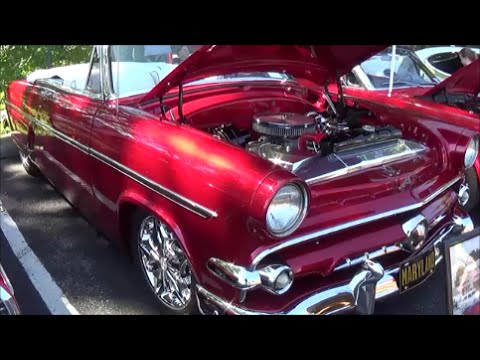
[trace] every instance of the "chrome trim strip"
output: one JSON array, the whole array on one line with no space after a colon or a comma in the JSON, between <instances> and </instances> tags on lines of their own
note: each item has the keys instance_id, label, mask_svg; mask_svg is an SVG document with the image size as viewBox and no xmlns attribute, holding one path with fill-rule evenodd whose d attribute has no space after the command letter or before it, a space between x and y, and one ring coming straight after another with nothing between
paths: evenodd
<instances>
[{"instance_id":1,"label":"chrome trim strip","mask_svg":"<svg viewBox=\"0 0 480 360\"><path fill-rule=\"evenodd\" d=\"M423 152L427 149L423 146L422 148L413 150L409 148L408 150L404 152L382 157L375 159L364 161L354 165L348 166L339 156L335 155L346 167L341 169L324 174L316 177L310 178L305 180L308 185L314 184L324 180L328 180L332 179L349 174L369 168L390 163L396 161L412 157L416 155L421 152Z\"/></svg>"},{"instance_id":2,"label":"chrome trim strip","mask_svg":"<svg viewBox=\"0 0 480 360\"><path fill-rule=\"evenodd\" d=\"M114 160L98 151L88 147L71 138L59 131L40 121L11 103L7 102L9 106L13 107L18 111L23 113L25 116L36 124L53 133L57 138L70 145L77 148L84 153L99 160L144 186L182 207L204 218L218 217L217 213L159 184L131 169Z\"/></svg>"},{"instance_id":3,"label":"chrome trim strip","mask_svg":"<svg viewBox=\"0 0 480 360\"><path fill-rule=\"evenodd\" d=\"M193 212L204 218L218 217L217 213L207 208L206 208L191 200L186 198L179 194L149 179L129 168L93 149L90 149L91 155L99 160L146 187L182 207Z\"/></svg>"},{"instance_id":4,"label":"chrome trim strip","mask_svg":"<svg viewBox=\"0 0 480 360\"><path fill-rule=\"evenodd\" d=\"M266 257L276 252L292 246L296 245L316 239L320 237L328 235L351 228L389 217L414 210L422 207L429 203L442 193L459 181L464 179L464 175L459 175L441 187L422 201L414 204L375 215L363 218L338 225L294 238L273 246L270 248L264 250L257 255L256 255L251 264L250 270L254 270L259 263Z\"/></svg>"}]
</instances>

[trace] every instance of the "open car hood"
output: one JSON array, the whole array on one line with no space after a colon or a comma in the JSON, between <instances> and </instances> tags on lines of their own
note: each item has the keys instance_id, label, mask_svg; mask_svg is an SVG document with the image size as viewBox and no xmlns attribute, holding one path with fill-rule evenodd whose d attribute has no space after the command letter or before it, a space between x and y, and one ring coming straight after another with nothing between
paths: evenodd
<instances>
[{"instance_id":1,"label":"open car hood","mask_svg":"<svg viewBox=\"0 0 480 360\"><path fill-rule=\"evenodd\" d=\"M480 58L469 65L460 69L446 79L427 91L424 95L429 96L436 94L439 92L444 90L448 92L462 92L471 94L475 95L480 92Z\"/></svg>"},{"instance_id":2,"label":"open car hood","mask_svg":"<svg viewBox=\"0 0 480 360\"><path fill-rule=\"evenodd\" d=\"M337 75L342 76L355 66L388 46L387 45L251 45L205 45L196 50L193 54L170 73L139 101L144 101L163 96L166 92L182 83L187 83L213 76L231 74L241 72L259 72L264 71L286 73L297 79L309 80L320 86L328 80L334 80Z\"/></svg>"}]
</instances>

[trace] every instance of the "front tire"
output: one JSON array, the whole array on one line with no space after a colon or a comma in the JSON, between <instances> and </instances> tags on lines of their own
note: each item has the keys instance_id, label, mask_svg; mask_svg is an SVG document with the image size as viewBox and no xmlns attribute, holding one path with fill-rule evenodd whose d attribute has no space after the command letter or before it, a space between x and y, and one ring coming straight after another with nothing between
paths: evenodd
<instances>
[{"instance_id":1,"label":"front tire","mask_svg":"<svg viewBox=\"0 0 480 360\"><path fill-rule=\"evenodd\" d=\"M154 296L163 314L180 315L187 315L197 313L197 302L195 294L195 281L191 265L178 238L168 225L164 221L149 213L139 210L134 216L131 228L130 243L135 265L143 278L145 284Z\"/></svg>"},{"instance_id":2,"label":"front tire","mask_svg":"<svg viewBox=\"0 0 480 360\"><path fill-rule=\"evenodd\" d=\"M19 155L23 166L26 172L30 175L34 177L39 177L41 174L41 172L33 161L29 152L26 152L22 150L19 150Z\"/></svg>"},{"instance_id":3,"label":"front tire","mask_svg":"<svg viewBox=\"0 0 480 360\"><path fill-rule=\"evenodd\" d=\"M469 212L475 208L480 202L480 197L479 180L476 174L475 168L472 167L466 171L465 176L465 182L468 186L469 190L469 199L465 205L461 207L464 211Z\"/></svg>"}]
</instances>

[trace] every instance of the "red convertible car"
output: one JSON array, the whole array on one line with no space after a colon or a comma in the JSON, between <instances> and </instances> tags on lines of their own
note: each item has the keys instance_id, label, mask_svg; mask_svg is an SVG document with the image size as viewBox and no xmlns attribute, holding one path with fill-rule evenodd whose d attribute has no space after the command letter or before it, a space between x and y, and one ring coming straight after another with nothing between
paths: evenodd
<instances>
[{"instance_id":1,"label":"red convertible car","mask_svg":"<svg viewBox=\"0 0 480 360\"><path fill-rule=\"evenodd\" d=\"M300 314L373 313L376 300L407 291L429 277L443 257L442 242L451 235L473 230L472 220L457 204L465 169L472 167L478 152L478 134L448 120L449 113L410 104L394 104L380 96L338 97L336 102L329 96L328 83L336 82L354 66L381 50L383 46L291 45L204 45L179 64L147 60L138 46L102 46L94 46L90 63L52 69L34 78L12 82L7 89L7 109L15 129L13 136L28 174L42 174L101 231L122 246L132 256L148 287L166 313L180 314ZM319 105L324 98L330 105L325 111Z\"/></svg>"},{"instance_id":2,"label":"red convertible car","mask_svg":"<svg viewBox=\"0 0 480 360\"><path fill-rule=\"evenodd\" d=\"M410 49L397 48L397 60L392 92L392 96L399 97L412 97L418 100L418 104L425 104L425 101L435 103L435 109L442 109L446 112L454 112L463 115L453 115L453 121L458 118L462 118L461 123L471 130L480 133L480 59L467 66L462 68L440 83L436 83L436 78L421 62ZM345 91L348 95L350 89L372 91L386 95L388 94L388 78L391 65L392 49L381 52L363 62L342 78L342 82L345 86ZM475 166L466 170L466 180L462 190L462 205L465 211L470 211L480 204L480 156L476 159ZM337 91L336 84L331 84L329 88L334 98Z\"/></svg>"}]
</instances>

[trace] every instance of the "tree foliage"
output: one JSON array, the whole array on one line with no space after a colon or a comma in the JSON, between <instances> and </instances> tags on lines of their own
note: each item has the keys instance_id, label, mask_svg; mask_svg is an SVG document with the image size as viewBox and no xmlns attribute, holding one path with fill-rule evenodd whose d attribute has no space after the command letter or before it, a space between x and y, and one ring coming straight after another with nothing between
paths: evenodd
<instances>
[{"instance_id":1,"label":"tree foliage","mask_svg":"<svg viewBox=\"0 0 480 360\"><path fill-rule=\"evenodd\" d=\"M91 45L0 45L0 92L4 90L10 81L25 78L27 74L36 69L67 65L82 62L88 62L92 47Z\"/></svg>"}]
</instances>

